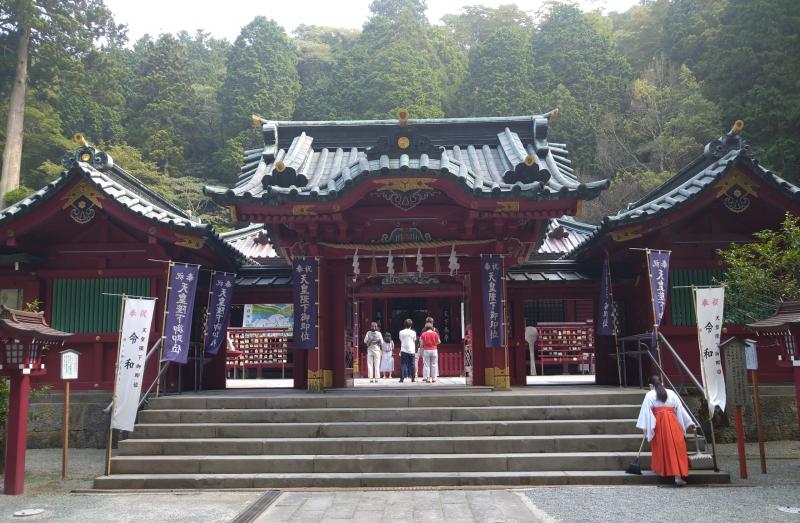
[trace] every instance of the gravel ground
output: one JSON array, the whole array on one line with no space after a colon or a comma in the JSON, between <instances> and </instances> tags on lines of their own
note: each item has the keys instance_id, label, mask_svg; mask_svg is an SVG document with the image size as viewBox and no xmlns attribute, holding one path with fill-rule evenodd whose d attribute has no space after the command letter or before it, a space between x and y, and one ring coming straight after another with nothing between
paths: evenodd
<instances>
[{"instance_id":1,"label":"gravel ground","mask_svg":"<svg viewBox=\"0 0 800 523\"><path fill-rule=\"evenodd\" d=\"M714 522L800 522L800 515L780 512L778 506L800 507L800 442L795 441L767 442L767 475L761 474L757 444L747 444L748 461L748 480L738 479L739 468L735 444L718 445L720 468L730 472L732 481L730 486L689 487L678 489L672 486L559 487L526 489L524 493L536 507L558 522L612 522L638 520L650 523L691 521Z\"/></svg>"},{"instance_id":2,"label":"gravel ground","mask_svg":"<svg viewBox=\"0 0 800 523\"><path fill-rule=\"evenodd\" d=\"M70 493L74 490L91 488L93 478L102 474L105 450L92 449L69 449L69 480L61 481L61 449L31 449L26 454L26 490L23 496L0 496L0 520L29 521L41 520L46 521L93 523L120 523L149 521L156 522L228 522L259 496L260 492L115 493L97 494ZM29 508L40 508L46 511L41 515L22 518L13 517L14 512Z\"/></svg>"}]
</instances>

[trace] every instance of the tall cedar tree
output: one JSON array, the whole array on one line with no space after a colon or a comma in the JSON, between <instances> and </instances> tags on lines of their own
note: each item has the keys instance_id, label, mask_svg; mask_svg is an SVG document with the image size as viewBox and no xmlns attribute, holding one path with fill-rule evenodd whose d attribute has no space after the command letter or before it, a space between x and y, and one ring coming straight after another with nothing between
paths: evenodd
<instances>
[{"instance_id":1,"label":"tall cedar tree","mask_svg":"<svg viewBox=\"0 0 800 523\"><path fill-rule=\"evenodd\" d=\"M0 5L0 39L14 52L16 57L6 116L5 139L0 177L0 208L5 194L19 185L23 143L26 96L30 66L33 60L41 57L45 61L77 61L91 49L94 41L106 35L117 32L110 13L101 0L1 0Z\"/></svg>"},{"instance_id":2,"label":"tall cedar tree","mask_svg":"<svg viewBox=\"0 0 800 523\"><path fill-rule=\"evenodd\" d=\"M142 50L142 54L138 63L131 100L130 125L130 137L133 144L141 148L146 159L157 162L164 175L177 175L184 163L184 152L187 147L186 131L191 122L191 115L193 108L190 104L192 96L189 67L186 46L172 35L164 34L155 41L147 39L139 43Z\"/></svg>"},{"instance_id":3,"label":"tall cedar tree","mask_svg":"<svg viewBox=\"0 0 800 523\"><path fill-rule=\"evenodd\" d=\"M260 16L256 18L242 29L227 57L227 70L220 94L220 98L223 114L223 126L227 136L234 136L250 125L250 118L253 114L272 119L288 119L292 117L300 85L297 69L297 56L294 44L289 39L281 27L273 21Z\"/></svg>"}]
</instances>

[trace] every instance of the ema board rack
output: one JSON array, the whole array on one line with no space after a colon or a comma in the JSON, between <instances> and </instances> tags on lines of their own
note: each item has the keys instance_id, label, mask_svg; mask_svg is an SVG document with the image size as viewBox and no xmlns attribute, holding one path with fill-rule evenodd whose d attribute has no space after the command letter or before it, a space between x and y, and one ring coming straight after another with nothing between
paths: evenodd
<instances>
[{"instance_id":1,"label":"ema board rack","mask_svg":"<svg viewBox=\"0 0 800 523\"><path fill-rule=\"evenodd\" d=\"M289 344L291 339L291 330L286 328L228 328L228 335L229 344L227 354L226 363L227 369L241 370L243 377L246 373L246 369L256 368L260 377L261 369L278 368L284 369L292 366Z\"/></svg>"},{"instance_id":2,"label":"ema board rack","mask_svg":"<svg viewBox=\"0 0 800 523\"><path fill-rule=\"evenodd\" d=\"M579 371L592 373L594 369L594 326L592 321L587 322L541 322L536 325L539 336L537 341L538 355L537 364L541 366L543 375L545 365L561 365L564 373L568 373L570 364L578 365Z\"/></svg>"}]
</instances>

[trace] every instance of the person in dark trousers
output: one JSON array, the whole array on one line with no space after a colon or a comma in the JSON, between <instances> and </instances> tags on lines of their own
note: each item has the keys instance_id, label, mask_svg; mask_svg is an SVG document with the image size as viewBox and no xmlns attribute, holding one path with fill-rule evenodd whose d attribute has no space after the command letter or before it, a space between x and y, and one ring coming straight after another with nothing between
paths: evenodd
<instances>
[{"instance_id":1,"label":"person in dark trousers","mask_svg":"<svg viewBox=\"0 0 800 523\"><path fill-rule=\"evenodd\" d=\"M412 383L415 381L414 368L414 364L417 334L413 329L413 323L411 319L406 319L404 323L404 329L399 332L401 363L401 376L399 381L402 383L406 377L411 378Z\"/></svg>"}]
</instances>

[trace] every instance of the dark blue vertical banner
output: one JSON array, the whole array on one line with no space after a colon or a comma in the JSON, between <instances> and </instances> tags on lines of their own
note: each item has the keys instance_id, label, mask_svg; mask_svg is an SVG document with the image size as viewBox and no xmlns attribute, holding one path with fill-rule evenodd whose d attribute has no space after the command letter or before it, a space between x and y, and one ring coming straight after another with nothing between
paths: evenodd
<instances>
[{"instance_id":1,"label":"dark blue vertical banner","mask_svg":"<svg viewBox=\"0 0 800 523\"><path fill-rule=\"evenodd\" d=\"M659 327L666 307L669 272L670 251L664 251L646 250L650 283L651 297L654 314L654 324Z\"/></svg>"},{"instance_id":2,"label":"dark blue vertical banner","mask_svg":"<svg viewBox=\"0 0 800 523\"><path fill-rule=\"evenodd\" d=\"M225 339L229 320L231 300L235 281L235 274L214 271L211 276L204 345L205 353L216 354Z\"/></svg>"},{"instance_id":3,"label":"dark blue vertical banner","mask_svg":"<svg viewBox=\"0 0 800 523\"><path fill-rule=\"evenodd\" d=\"M167 301L167 308L164 331L164 360L184 364L188 361L188 351L191 335L192 317L199 270L199 266L172 262L169 280L169 291Z\"/></svg>"},{"instance_id":4,"label":"dark blue vertical banner","mask_svg":"<svg viewBox=\"0 0 800 523\"><path fill-rule=\"evenodd\" d=\"M292 347L296 349L305 349L309 350L318 348L317 330L318 322L318 259L311 257L297 257L292 261L293 278L294 313L293 332L293 342Z\"/></svg>"},{"instance_id":5,"label":"dark blue vertical banner","mask_svg":"<svg viewBox=\"0 0 800 523\"><path fill-rule=\"evenodd\" d=\"M613 320L613 306L611 290L610 271L610 266L608 254L606 254L601 282L598 309L599 314L597 330L597 335L613 335L615 326Z\"/></svg>"},{"instance_id":6,"label":"dark blue vertical banner","mask_svg":"<svg viewBox=\"0 0 800 523\"><path fill-rule=\"evenodd\" d=\"M504 290L502 278L503 274L503 261L501 255L481 255L481 273L483 301L485 345L488 348L500 348L504 346L505 339Z\"/></svg>"}]
</instances>

